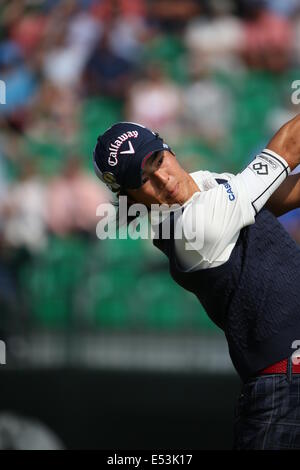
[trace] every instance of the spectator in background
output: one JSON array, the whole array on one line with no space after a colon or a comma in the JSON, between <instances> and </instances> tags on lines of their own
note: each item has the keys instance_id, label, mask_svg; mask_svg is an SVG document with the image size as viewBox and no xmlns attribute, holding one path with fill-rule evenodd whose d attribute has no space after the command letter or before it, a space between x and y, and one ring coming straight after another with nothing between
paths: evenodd
<instances>
[{"instance_id":1,"label":"spectator in background","mask_svg":"<svg viewBox=\"0 0 300 470\"><path fill-rule=\"evenodd\" d=\"M31 9L25 8L25 5L20 2L19 5L19 11L16 10L10 29L10 38L15 41L15 43L19 45L23 52L25 57L29 58L30 56L43 39L46 29L48 19L40 10L32 8Z\"/></svg>"},{"instance_id":2,"label":"spectator in background","mask_svg":"<svg viewBox=\"0 0 300 470\"><path fill-rule=\"evenodd\" d=\"M189 22L185 32L184 38L189 54L189 61L195 73L222 71L230 74L239 72L243 67L240 57L241 44L243 36L243 27L240 19L232 14L233 8L232 1L225 0L221 2L215 1L211 3L211 11L212 17L199 17Z\"/></svg>"},{"instance_id":3,"label":"spectator in background","mask_svg":"<svg viewBox=\"0 0 300 470\"><path fill-rule=\"evenodd\" d=\"M92 5L90 7L90 11L92 15L100 21L106 23L111 21L114 16L116 11L118 11L120 16L124 19L133 17L142 19L146 19L148 0L104 0L100 1L92 1Z\"/></svg>"},{"instance_id":4,"label":"spectator in background","mask_svg":"<svg viewBox=\"0 0 300 470\"><path fill-rule=\"evenodd\" d=\"M92 15L85 11L81 11L76 2L70 1L60 3L53 11L45 36L43 56L43 72L46 79L58 86L67 87L76 87L80 82L81 75L91 52L101 34L102 25L92 17Z\"/></svg>"},{"instance_id":5,"label":"spectator in background","mask_svg":"<svg viewBox=\"0 0 300 470\"><path fill-rule=\"evenodd\" d=\"M47 206L47 220L48 226L53 233L59 236L66 236L73 232L87 234L95 235L95 229L98 219L96 215L96 209L100 203L109 202L109 197L104 186L99 186L95 178L84 170L78 158L74 157L69 157L66 162L61 175L53 178L48 187Z\"/></svg>"},{"instance_id":6,"label":"spectator in background","mask_svg":"<svg viewBox=\"0 0 300 470\"><path fill-rule=\"evenodd\" d=\"M201 13L203 1L195 0L186 0L183 2L178 2L171 0L148 0L148 10L149 18L154 22L158 24L160 30L175 33L180 33L186 25L188 21L192 20L196 16Z\"/></svg>"},{"instance_id":7,"label":"spectator in background","mask_svg":"<svg viewBox=\"0 0 300 470\"><path fill-rule=\"evenodd\" d=\"M229 138L233 119L233 99L228 90L217 82L210 74L194 74L193 78L184 90L184 109L187 131L204 140L212 146L225 145Z\"/></svg>"},{"instance_id":8,"label":"spectator in background","mask_svg":"<svg viewBox=\"0 0 300 470\"><path fill-rule=\"evenodd\" d=\"M2 202L1 209L1 214L5 221L3 229L3 238L6 245L16 248L25 248L28 252L35 253L45 248L47 239L46 234L46 215L45 211L46 205L46 193L45 184L41 179L36 170L36 167L33 161L24 160L20 166L19 179L10 186L5 197Z\"/></svg>"},{"instance_id":9,"label":"spectator in background","mask_svg":"<svg viewBox=\"0 0 300 470\"><path fill-rule=\"evenodd\" d=\"M80 104L77 95L73 89L68 87L57 86L52 83L45 80L41 84L40 88L32 104L24 129L26 135L40 142L48 142L52 140L62 145L71 144L77 141L79 129L79 123L78 125Z\"/></svg>"},{"instance_id":10,"label":"spectator in background","mask_svg":"<svg viewBox=\"0 0 300 470\"><path fill-rule=\"evenodd\" d=\"M141 58L144 48L144 44L151 36L151 29L147 23L145 17L142 13L141 9L139 10L130 9L127 11L122 8L122 4L127 2L115 2L115 8L112 12L111 20L110 45L112 50L117 56L122 58L130 63L134 64L138 63Z\"/></svg>"},{"instance_id":11,"label":"spectator in background","mask_svg":"<svg viewBox=\"0 0 300 470\"><path fill-rule=\"evenodd\" d=\"M6 83L6 102L5 106L0 106L0 115L4 116L11 120L19 121L21 119L26 107L32 99L36 91L37 83L35 75L23 58L22 52L17 44L11 41L5 41L0 44L0 78Z\"/></svg>"},{"instance_id":12,"label":"spectator in background","mask_svg":"<svg viewBox=\"0 0 300 470\"><path fill-rule=\"evenodd\" d=\"M244 57L248 66L252 68L269 70L275 72L283 72L288 67L291 56L292 36L291 25L290 21L282 16L270 11L266 9L264 0L243 0L246 7L246 17L244 25Z\"/></svg>"},{"instance_id":13,"label":"spectator in background","mask_svg":"<svg viewBox=\"0 0 300 470\"><path fill-rule=\"evenodd\" d=\"M148 127L154 129L158 129L168 138L176 142L180 137L180 133L181 129L180 122L182 115L182 91L178 85L165 75L163 65L159 63L146 64L144 77L134 82L128 91L126 109L126 120L134 122L139 122Z\"/></svg>"},{"instance_id":14,"label":"spectator in background","mask_svg":"<svg viewBox=\"0 0 300 470\"><path fill-rule=\"evenodd\" d=\"M107 25L97 45L93 51L88 61L83 74L83 90L87 96L103 95L118 98L125 98L126 92L132 78L133 69L132 64L113 51L110 41L110 25Z\"/></svg>"}]
</instances>

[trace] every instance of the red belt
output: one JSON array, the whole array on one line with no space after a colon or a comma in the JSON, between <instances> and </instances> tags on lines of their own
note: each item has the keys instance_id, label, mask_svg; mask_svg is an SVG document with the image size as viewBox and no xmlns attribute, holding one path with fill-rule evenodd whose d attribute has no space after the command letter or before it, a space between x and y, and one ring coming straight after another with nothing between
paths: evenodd
<instances>
[{"instance_id":1,"label":"red belt","mask_svg":"<svg viewBox=\"0 0 300 470\"><path fill-rule=\"evenodd\" d=\"M276 373L280 374L287 373L288 363L288 359L284 359L284 360L278 362L262 370L257 374L259 375L272 374L276 374ZM296 374L300 374L300 364L296 364L292 363L292 373Z\"/></svg>"}]
</instances>

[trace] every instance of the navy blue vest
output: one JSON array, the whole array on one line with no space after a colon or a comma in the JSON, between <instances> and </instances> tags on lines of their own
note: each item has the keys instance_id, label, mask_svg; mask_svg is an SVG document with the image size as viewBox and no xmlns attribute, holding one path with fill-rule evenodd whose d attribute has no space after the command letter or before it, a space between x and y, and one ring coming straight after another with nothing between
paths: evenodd
<instances>
[{"instance_id":1,"label":"navy blue vest","mask_svg":"<svg viewBox=\"0 0 300 470\"><path fill-rule=\"evenodd\" d=\"M242 229L236 244L228 261L217 267L191 272L183 272L176 258L174 240L174 226L171 222L171 240L156 239L152 242L168 256L170 272L174 280L185 289L195 294L214 323L224 331L228 342L230 357L239 375L244 381L265 367L290 356L294 350L291 347L293 340L300 340L300 248L283 227L274 215L264 208L256 217L255 223Z\"/></svg>"}]
</instances>

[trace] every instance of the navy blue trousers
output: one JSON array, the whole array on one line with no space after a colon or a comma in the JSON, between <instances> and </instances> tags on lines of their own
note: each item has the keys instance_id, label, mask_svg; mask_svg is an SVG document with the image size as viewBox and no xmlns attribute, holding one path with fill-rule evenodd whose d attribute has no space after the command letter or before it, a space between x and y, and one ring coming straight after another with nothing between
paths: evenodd
<instances>
[{"instance_id":1,"label":"navy blue trousers","mask_svg":"<svg viewBox=\"0 0 300 470\"><path fill-rule=\"evenodd\" d=\"M287 374L277 374L258 376L251 379L243 385L238 401L235 412L234 449L239 450L247 449L252 450L285 450L296 449L300 450L300 374L291 374L289 366L289 370Z\"/></svg>"}]
</instances>

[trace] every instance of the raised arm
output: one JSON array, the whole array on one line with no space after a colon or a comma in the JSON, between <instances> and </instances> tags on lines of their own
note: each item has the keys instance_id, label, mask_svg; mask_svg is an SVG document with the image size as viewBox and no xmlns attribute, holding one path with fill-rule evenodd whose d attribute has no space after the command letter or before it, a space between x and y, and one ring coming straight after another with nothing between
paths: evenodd
<instances>
[{"instance_id":1,"label":"raised arm","mask_svg":"<svg viewBox=\"0 0 300 470\"><path fill-rule=\"evenodd\" d=\"M281 127L279 131L275 134L268 144L267 148L276 152L284 158L292 170L300 164L300 114ZM279 216L284 214L296 208L300 207L300 174L295 174L288 177L273 194L267 202L266 207L274 213L274 215Z\"/></svg>"},{"instance_id":2,"label":"raised arm","mask_svg":"<svg viewBox=\"0 0 300 470\"><path fill-rule=\"evenodd\" d=\"M300 172L299 174L291 175L286 179L274 193L267 202L266 207L277 217L278 217L292 210L300 207Z\"/></svg>"}]
</instances>

